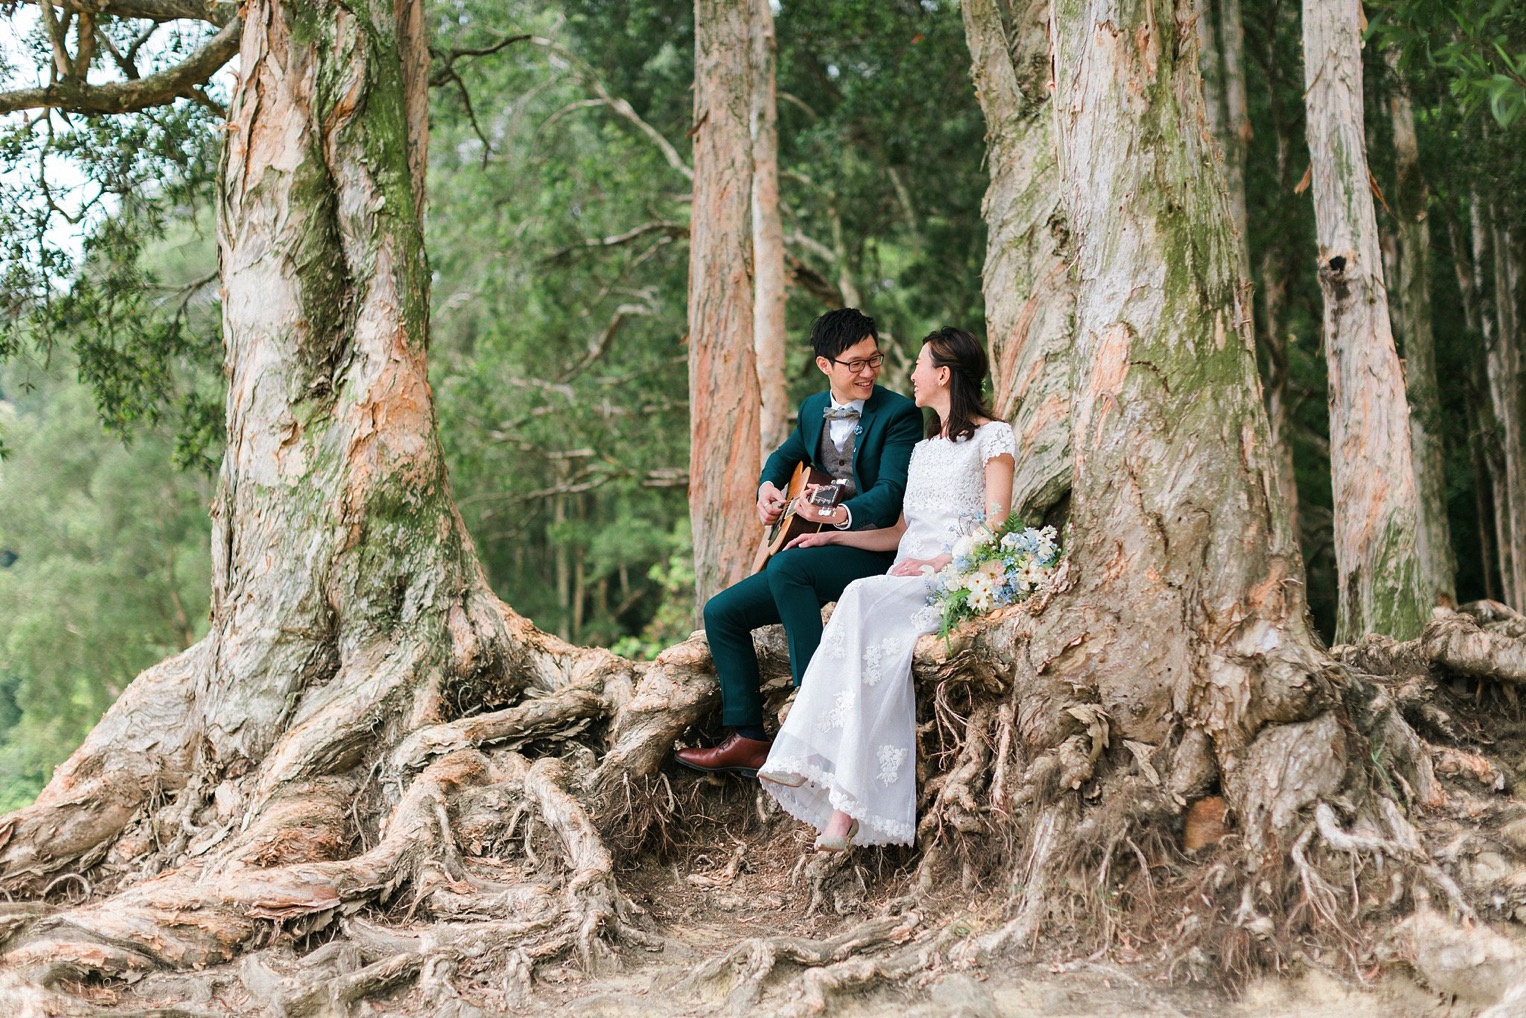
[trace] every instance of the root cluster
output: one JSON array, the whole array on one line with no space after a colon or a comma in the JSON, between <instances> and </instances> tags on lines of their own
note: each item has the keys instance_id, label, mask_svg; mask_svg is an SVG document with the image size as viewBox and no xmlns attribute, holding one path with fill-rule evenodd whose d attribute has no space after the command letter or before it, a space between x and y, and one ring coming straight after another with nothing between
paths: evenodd
<instances>
[{"instance_id":1,"label":"root cluster","mask_svg":"<svg viewBox=\"0 0 1526 1018\"><path fill-rule=\"evenodd\" d=\"M1178 723L1153 743L1108 711L1092 688L1075 680L1068 651L1034 641L1038 604L918 647L920 815L915 849L830 857L803 851L792 866L762 847L792 838L792 824L747 787L665 770L674 742L710 717L717 701L706 646L698 636L640 667L611 657L540 667L566 681L522 683L523 694L497 709L412 725L338 767L291 769L289 780L215 772L187 741L184 777L143 797L130 817L111 807L100 844L56 846L37 833L58 795L0 824L13 843L0 876L15 899L0 906L0 1000L15 1014L153 1014L270 1013L293 1015L353 1014L363 1001L404 994L433 1013L465 1018L531 1007L546 980L606 974L670 943L662 918L630 892L632 866L673 867L672 891L717 895L770 867L817 935L757 933L714 944L673 991L741 1013L765 1001L778 1013L822 1013L834 994L892 985L911 987L1001 959L1106 955L1188 981L1308 965L1360 977L1387 963L1405 966L1442 992L1469 992L1482 1008L1526 998L1526 961L1511 930L1526 917L1526 810L1509 797L1526 734L1511 682L1519 681L1526 622L1497 604L1440 615L1416 642L1368 641L1335 650L1332 685L1347 722L1287 725L1289 753L1329 728L1346 777L1332 788L1295 762L1258 776L1281 792L1236 797L1248 775L1208 765L1214 736ZM775 708L787 707L783 646L772 633L760 640ZM1270 842L1253 837L1244 810L1257 801L1292 818ZM1458 974L1462 954L1495 974L1481 982Z\"/></svg>"}]
</instances>

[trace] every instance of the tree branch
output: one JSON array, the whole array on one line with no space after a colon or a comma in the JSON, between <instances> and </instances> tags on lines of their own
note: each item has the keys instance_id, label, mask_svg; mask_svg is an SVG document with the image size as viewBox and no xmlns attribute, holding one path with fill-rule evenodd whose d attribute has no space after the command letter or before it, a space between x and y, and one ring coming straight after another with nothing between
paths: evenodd
<instances>
[{"instance_id":1,"label":"tree branch","mask_svg":"<svg viewBox=\"0 0 1526 1018\"><path fill-rule=\"evenodd\" d=\"M68 11L96 15L152 20L158 22L178 20L197 20L223 27L236 18L240 4L234 0L50 0L21 0L42 7L50 6Z\"/></svg>"},{"instance_id":2,"label":"tree branch","mask_svg":"<svg viewBox=\"0 0 1526 1018\"><path fill-rule=\"evenodd\" d=\"M622 246L649 234L658 233L674 239L687 237L690 229L686 224L669 221L654 221L639 225L622 233L601 238L593 238L560 248L545 257L544 261L549 263L559 260L575 251L593 248L605 248Z\"/></svg>"},{"instance_id":3,"label":"tree branch","mask_svg":"<svg viewBox=\"0 0 1526 1018\"><path fill-rule=\"evenodd\" d=\"M0 115L25 109L50 108L86 114L115 114L139 111L168 104L179 97L196 98L195 91L238 52L242 22L233 19L198 51L174 67L138 80L104 85L88 85L77 79L61 81L45 87L0 93Z\"/></svg>"},{"instance_id":4,"label":"tree branch","mask_svg":"<svg viewBox=\"0 0 1526 1018\"><path fill-rule=\"evenodd\" d=\"M632 124L652 141L670 166L692 182L694 175L692 168L684 161L675 148L656 128L639 116L626 100L611 95L590 68L573 54L551 40L535 36L529 41L563 58L573 67L576 74L597 96L598 100L576 105L605 105Z\"/></svg>"}]
</instances>

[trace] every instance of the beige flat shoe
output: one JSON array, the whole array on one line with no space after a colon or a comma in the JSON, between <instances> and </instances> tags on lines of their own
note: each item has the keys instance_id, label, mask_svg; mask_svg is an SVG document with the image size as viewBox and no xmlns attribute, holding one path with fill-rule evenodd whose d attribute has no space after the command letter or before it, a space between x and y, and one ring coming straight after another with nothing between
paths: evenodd
<instances>
[{"instance_id":1,"label":"beige flat shoe","mask_svg":"<svg viewBox=\"0 0 1526 1018\"><path fill-rule=\"evenodd\" d=\"M763 774L759 773L759 780L789 788L797 788L802 786L805 781L804 777L791 774L776 776Z\"/></svg>"},{"instance_id":2,"label":"beige flat shoe","mask_svg":"<svg viewBox=\"0 0 1526 1018\"><path fill-rule=\"evenodd\" d=\"M846 852L852 847L852 843L860 828L858 819L854 818L845 834L840 836L831 836L824 834L819 834L815 841L815 849L820 852Z\"/></svg>"}]
</instances>

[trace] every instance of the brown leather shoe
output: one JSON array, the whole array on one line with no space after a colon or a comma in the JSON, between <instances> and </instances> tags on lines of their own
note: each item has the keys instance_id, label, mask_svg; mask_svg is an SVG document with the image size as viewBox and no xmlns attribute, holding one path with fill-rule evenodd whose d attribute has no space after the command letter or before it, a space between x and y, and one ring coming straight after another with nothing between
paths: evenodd
<instances>
[{"instance_id":1,"label":"brown leather shoe","mask_svg":"<svg viewBox=\"0 0 1526 1018\"><path fill-rule=\"evenodd\" d=\"M753 777L766 761L772 742L750 739L733 733L714 748L685 748L675 752L675 759L681 764L692 769L709 773L737 773Z\"/></svg>"}]
</instances>

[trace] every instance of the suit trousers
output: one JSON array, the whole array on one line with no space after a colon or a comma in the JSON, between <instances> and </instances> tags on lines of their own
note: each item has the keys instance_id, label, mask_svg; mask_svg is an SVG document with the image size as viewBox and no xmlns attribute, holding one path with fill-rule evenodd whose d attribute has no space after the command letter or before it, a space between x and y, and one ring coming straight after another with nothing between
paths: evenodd
<instances>
[{"instance_id":1,"label":"suit trousers","mask_svg":"<svg viewBox=\"0 0 1526 1018\"><path fill-rule=\"evenodd\" d=\"M832 545L784 550L770 558L765 569L714 595L703 608L705 628L721 690L723 706L722 723L732 727L763 724L758 662L752 638L753 629L782 622L786 631L794 682L797 687L822 637L821 606L836 600L852 580L887 572L895 554Z\"/></svg>"}]
</instances>

